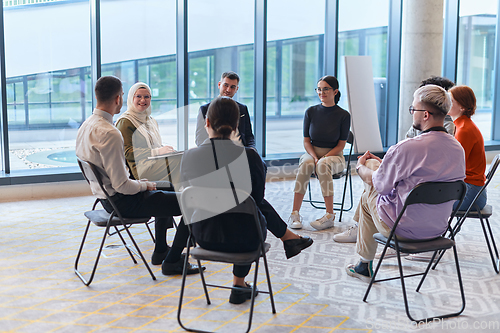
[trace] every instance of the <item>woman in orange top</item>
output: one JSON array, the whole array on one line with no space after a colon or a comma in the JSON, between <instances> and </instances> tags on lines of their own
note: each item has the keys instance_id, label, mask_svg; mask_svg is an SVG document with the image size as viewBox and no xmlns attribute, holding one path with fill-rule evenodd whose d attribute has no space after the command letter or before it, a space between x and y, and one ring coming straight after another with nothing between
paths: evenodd
<instances>
[{"instance_id":1,"label":"woman in orange top","mask_svg":"<svg viewBox=\"0 0 500 333\"><path fill-rule=\"evenodd\" d=\"M485 176L486 162L484 142L481 132L471 119L475 112L476 108L476 99L473 91L469 86L454 86L450 90L452 101L452 107L448 114L451 116L456 127L455 137L460 143L465 151L466 169L466 175L465 182L467 186L467 191L466 196L459 210L467 210L481 188L485 183ZM477 202L480 209L485 207L487 199L485 190L483 192Z\"/></svg>"}]
</instances>

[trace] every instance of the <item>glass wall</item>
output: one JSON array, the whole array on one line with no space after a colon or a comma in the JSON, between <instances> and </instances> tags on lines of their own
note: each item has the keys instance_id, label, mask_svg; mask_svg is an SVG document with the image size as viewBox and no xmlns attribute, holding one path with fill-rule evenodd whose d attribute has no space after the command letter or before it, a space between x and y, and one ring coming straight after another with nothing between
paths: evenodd
<instances>
[{"instance_id":1,"label":"glass wall","mask_svg":"<svg viewBox=\"0 0 500 333\"><path fill-rule=\"evenodd\" d=\"M46 4L15 6L4 6L5 46L5 56L7 83L7 100L10 164L11 171L34 168L46 168L75 165L74 149L76 132L79 125L90 112L91 91L90 86L90 26L88 1L79 1L55 6Z\"/></svg>"},{"instance_id":2,"label":"glass wall","mask_svg":"<svg viewBox=\"0 0 500 333\"><path fill-rule=\"evenodd\" d=\"M92 88L90 77L90 5L86 0L57 0L17 1L4 0L5 63L7 80L6 93L8 126L10 169L15 171L33 168L53 168L67 166L72 168L53 172L76 172L74 150L76 133L79 126L91 113ZM267 2L267 75L266 131L264 136L267 158L293 158L303 152L302 137L302 124L305 108L319 102L314 91L317 79L324 74L324 50L332 41L324 42L325 22L335 19L326 15L325 0L274 0ZM123 81L126 99L129 87L137 81L144 81L151 86L153 116L159 121L164 144L177 145L177 129L176 0L100 0L102 75L115 75ZM199 106L219 95L217 84L223 71L237 71L241 79L235 99L248 106L252 119L254 115L254 38L255 14L255 0L240 0L236 6L220 1L189 0L187 4L189 112L188 127L189 147L194 146L194 134ZM337 74L341 87L342 97L339 104L348 110L345 82L344 55L368 55L372 57L375 92L381 132L386 133L381 124L387 124L387 59L390 0L338 0ZM478 111L474 119L486 140L491 138L492 102L494 98L494 59L496 47L497 0L460 0L457 73L456 82L473 87L478 100Z\"/></svg>"},{"instance_id":3,"label":"glass wall","mask_svg":"<svg viewBox=\"0 0 500 333\"><path fill-rule=\"evenodd\" d=\"M188 45L189 67L189 114L188 147L195 147L195 131L198 112L201 105L209 102L215 97L219 95L218 83L223 72L234 71L240 76L239 89L233 99L247 105L253 119L253 98L254 94L253 81L254 58L253 54L254 32L254 0L240 0L237 5L228 5L227 1L217 0L206 1L202 0L188 0Z\"/></svg>"},{"instance_id":4,"label":"glass wall","mask_svg":"<svg viewBox=\"0 0 500 333\"><path fill-rule=\"evenodd\" d=\"M491 140L492 106L494 87L494 63L496 31L497 10L498 2L493 0L461 0L460 3L457 72L457 76L456 83L470 86L474 90L477 101L477 110L472 119L477 125L481 131L485 140Z\"/></svg>"},{"instance_id":5,"label":"glass wall","mask_svg":"<svg viewBox=\"0 0 500 333\"><path fill-rule=\"evenodd\" d=\"M101 75L113 75L118 77L123 81L124 97L124 104L122 108L122 112L127 109L127 99L129 88L135 83L140 81L148 84L152 92L151 104L152 108L152 115L158 122L163 143L176 147L177 143L176 72L175 42L176 38L176 0L101 0L101 38L102 62Z\"/></svg>"},{"instance_id":6,"label":"glass wall","mask_svg":"<svg viewBox=\"0 0 500 333\"><path fill-rule=\"evenodd\" d=\"M338 64L337 75L339 82L342 95L338 105L348 110L348 93L346 89L345 69L344 56L363 55L371 56L376 100L379 122L379 126L382 132L382 126L386 121L386 96L387 52L387 30L389 22L389 0L381 0L377 1L365 0L339 0L339 24L338 47Z\"/></svg>"},{"instance_id":7,"label":"glass wall","mask_svg":"<svg viewBox=\"0 0 500 333\"><path fill-rule=\"evenodd\" d=\"M314 91L318 79L322 76L323 68L323 51L325 27L325 0L317 0L305 2L300 0L277 0L268 2L267 21L267 92L266 115L266 157L273 158L273 154L296 153L303 151L303 133L302 126L305 109L309 106L320 103ZM304 17L308 17L308 24L298 24Z\"/></svg>"}]
</instances>

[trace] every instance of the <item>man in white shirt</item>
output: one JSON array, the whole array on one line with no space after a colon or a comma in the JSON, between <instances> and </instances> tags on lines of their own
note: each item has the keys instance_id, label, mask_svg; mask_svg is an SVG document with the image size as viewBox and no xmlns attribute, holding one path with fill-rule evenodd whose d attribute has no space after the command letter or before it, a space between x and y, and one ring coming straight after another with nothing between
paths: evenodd
<instances>
[{"instance_id":1,"label":"man in white shirt","mask_svg":"<svg viewBox=\"0 0 500 333\"><path fill-rule=\"evenodd\" d=\"M112 197L123 217L145 217L154 216L156 220L155 227L156 241L152 259L153 264L162 264L162 273L166 275L182 274L183 261L180 255L187 241L188 233L187 228L181 220L171 248L166 244L166 229L171 226L172 216L182 215L175 192L156 191L156 183L145 180L130 180L125 160L123 138L120 131L113 125L113 115L120 113L123 102L123 94L122 83L118 78L111 76L103 76L97 82L95 88L97 103L92 115L83 123L78 131L76 142L76 156L82 160L89 162L95 165L101 174L105 189ZM113 209L100 189L98 184L90 183L91 188L94 195L99 198L104 208L110 213ZM198 266L189 264L188 274L198 273Z\"/></svg>"}]
</instances>

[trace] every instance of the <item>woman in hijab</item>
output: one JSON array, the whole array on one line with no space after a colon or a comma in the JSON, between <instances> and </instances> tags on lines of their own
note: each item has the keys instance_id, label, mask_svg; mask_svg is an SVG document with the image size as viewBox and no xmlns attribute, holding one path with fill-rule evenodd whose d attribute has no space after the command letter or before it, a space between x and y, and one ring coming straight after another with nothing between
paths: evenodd
<instances>
[{"instance_id":1,"label":"woman in hijab","mask_svg":"<svg viewBox=\"0 0 500 333\"><path fill-rule=\"evenodd\" d=\"M173 147L167 145L163 146L157 121L151 115L151 91L148 85L139 81L131 87L128 94L127 103L127 111L122 114L118 119L115 126L121 131L124 141L125 154L126 160L132 174L135 179L147 179L151 181L156 181L167 180L174 184L178 181L178 172L180 159L174 157L153 159L149 158L160 156L174 152Z\"/></svg>"},{"instance_id":2,"label":"woman in hijab","mask_svg":"<svg viewBox=\"0 0 500 333\"><path fill-rule=\"evenodd\" d=\"M161 138L157 121L151 117L151 91L148 85L139 81L131 87L128 94L127 103L127 111L122 114L116 122L116 126L122 134L124 142L125 157L132 176L136 179L146 179L157 182L157 188L169 190L168 186L164 188L158 181L167 180L173 184L177 182L179 177L179 171L180 159L168 158L149 159L149 157L159 156L174 152L173 146L162 146ZM173 218L168 219L157 219L155 222L155 238L156 236L155 248L152 257L152 264L157 265L161 264L167 255L170 248L167 244L166 235L167 228L173 228Z\"/></svg>"}]
</instances>

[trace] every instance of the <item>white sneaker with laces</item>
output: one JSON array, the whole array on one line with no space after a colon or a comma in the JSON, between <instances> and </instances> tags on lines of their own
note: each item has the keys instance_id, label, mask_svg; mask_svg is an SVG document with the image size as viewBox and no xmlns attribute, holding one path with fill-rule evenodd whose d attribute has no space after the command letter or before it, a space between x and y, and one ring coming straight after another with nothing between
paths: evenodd
<instances>
[{"instance_id":1,"label":"white sneaker with laces","mask_svg":"<svg viewBox=\"0 0 500 333\"><path fill-rule=\"evenodd\" d=\"M302 218L299 213L298 211L293 211L290 216L288 220L288 223L292 229L301 229L302 227Z\"/></svg>"},{"instance_id":2,"label":"white sneaker with laces","mask_svg":"<svg viewBox=\"0 0 500 333\"><path fill-rule=\"evenodd\" d=\"M324 216L310 223L310 225L314 228L318 230L322 230L333 227L334 225L335 213L331 214L327 212Z\"/></svg>"},{"instance_id":3,"label":"white sneaker with laces","mask_svg":"<svg viewBox=\"0 0 500 333\"><path fill-rule=\"evenodd\" d=\"M336 242L345 243L356 243L357 239L358 227L358 225L357 224L350 226L348 229L341 233L339 233L333 236L333 240Z\"/></svg>"},{"instance_id":4,"label":"white sneaker with laces","mask_svg":"<svg viewBox=\"0 0 500 333\"><path fill-rule=\"evenodd\" d=\"M427 252L423 253L417 253L408 255L405 259L415 261L424 262L428 262L431 260L433 253L434 252ZM434 262L436 261L439 256L440 255L436 255Z\"/></svg>"},{"instance_id":5,"label":"white sneaker with laces","mask_svg":"<svg viewBox=\"0 0 500 333\"><path fill-rule=\"evenodd\" d=\"M387 248L387 250L385 254L384 259L396 258L397 257L397 253L395 249L389 248ZM379 251L381 252L376 253L375 258L376 259L380 259L383 250ZM401 258L402 257L405 257L409 255L408 253L400 253Z\"/></svg>"}]
</instances>

